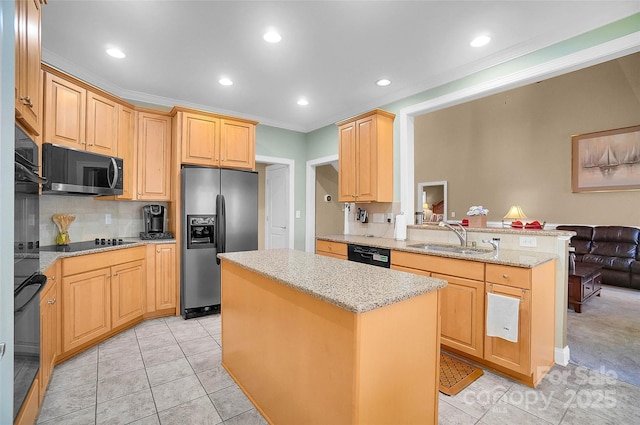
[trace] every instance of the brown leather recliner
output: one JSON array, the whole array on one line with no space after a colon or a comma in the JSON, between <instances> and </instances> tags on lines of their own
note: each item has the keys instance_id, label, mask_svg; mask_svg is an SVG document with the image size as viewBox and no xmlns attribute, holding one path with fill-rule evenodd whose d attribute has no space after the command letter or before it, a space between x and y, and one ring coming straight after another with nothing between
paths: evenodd
<instances>
[{"instance_id":1,"label":"brown leather recliner","mask_svg":"<svg viewBox=\"0 0 640 425\"><path fill-rule=\"evenodd\" d=\"M576 248L576 261L593 264L602 267L602 283L605 284L630 288L640 289L640 250L638 246L640 239L640 229L632 227L620 226L582 226L576 225L566 226L556 226L557 230L575 231L576 235L571 240L571 245Z\"/></svg>"}]
</instances>

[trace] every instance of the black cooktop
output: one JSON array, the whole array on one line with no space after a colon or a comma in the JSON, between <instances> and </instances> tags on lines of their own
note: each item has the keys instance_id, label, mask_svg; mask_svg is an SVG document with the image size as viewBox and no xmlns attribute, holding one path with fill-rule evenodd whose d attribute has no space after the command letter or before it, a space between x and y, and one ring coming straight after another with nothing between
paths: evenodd
<instances>
[{"instance_id":1,"label":"black cooktop","mask_svg":"<svg viewBox=\"0 0 640 425\"><path fill-rule=\"evenodd\" d=\"M76 252L88 250L93 250L99 248L103 248L113 246L126 245L134 242L124 241L118 238L104 239L106 238L97 238L93 241L73 242L67 245L60 245L62 246L54 245L40 247L40 251L67 252Z\"/></svg>"}]
</instances>

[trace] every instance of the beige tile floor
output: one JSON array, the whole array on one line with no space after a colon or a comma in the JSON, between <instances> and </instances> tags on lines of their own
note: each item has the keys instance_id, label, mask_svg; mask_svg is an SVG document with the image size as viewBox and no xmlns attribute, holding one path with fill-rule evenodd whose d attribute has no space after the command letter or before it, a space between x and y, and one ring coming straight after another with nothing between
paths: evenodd
<instances>
[{"instance_id":1,"label":"beige tile floor","mask_svg":"<svg viewBox=\"0 0 640 425\"><path fill-rule=\"evenodd\" d=\"M159 319L144 322L55 367L37 423L62 425L117 424L199 424L204 425L227 424L243 425L266 424L264 420L221 366L220 316L216 315L185 321L179 317ZM600 374L570 364L567 368L556 366L535 390L487 371L484 375L456 396L450 397L440 393L439 424L640 424L640 388L614 379L604 370Z\"/></svg>"}]
</instances>

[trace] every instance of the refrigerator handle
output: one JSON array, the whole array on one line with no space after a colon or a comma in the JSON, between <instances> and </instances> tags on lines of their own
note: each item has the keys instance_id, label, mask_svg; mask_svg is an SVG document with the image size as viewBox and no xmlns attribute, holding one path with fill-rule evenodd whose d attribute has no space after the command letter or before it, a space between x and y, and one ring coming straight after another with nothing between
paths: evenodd
<instances>
[{"instance_id":1,"label":"refrigerator handle","mask_svg":"<svg viewBox=\"0 0 640 425\"><path fill-rule=\"evenodd\" d=\"M216 199L217 218L216 227L217 249L217 253L224 253L226 250L226 217L225 200L223 195L219 194ZM216 257L216 263L220 265L220 259Z\"/></svg>"}]
</instances>

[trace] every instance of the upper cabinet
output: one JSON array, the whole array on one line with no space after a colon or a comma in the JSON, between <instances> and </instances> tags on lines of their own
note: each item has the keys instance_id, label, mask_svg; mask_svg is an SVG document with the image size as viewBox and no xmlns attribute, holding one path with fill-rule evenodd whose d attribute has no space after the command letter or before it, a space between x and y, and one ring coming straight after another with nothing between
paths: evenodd
<instances>
[{"instance_id":1,"label":"upper cabinet","mask_svg":"<svg viewBox=\"0 0 640 425\"><path fill-rule=\"evenodd\" d=\"M338 123L339 131L339 202L393 202L393 122L396 115L380 110L375 110Z\"/></svg>"},{"instance_id":2,"label":"upper cabinet","mask_svg":"<svg viewBox=\"0 0 640 425\"><path fill-rule=\"evenodd\" d=\"M181 164L187 164L228 168L255 169L255 128L256 122L230 118L182 108L174 108L172 112L173 117L173 124L176 128L176 142L181 147Z\"/></svg>"},{"instance_id":3,"label":"upper cabinet","mask_svg":"<svg viewBox=\"0 0 640 425\"><path fill-rule=\"evenodd\" d=\"M15 66L15 111L16 119L24 125L28 131L35 136L40 136L42 129L42 78L40 70L41 56L41 0L17 0L15 12L15 49L16 53Z\"/></svg>"},{"instance_id":4,"label":"upper cabinet","mask_svg":"<svg viewBox=\"0 0 640 425\"><path fill-rule=\"evenodd\" d=\"M118 105L118 132L117 157L123 158L123 194L118 196L117 199L130 200L135 199L136 176L135 137L135 113L133 109L126 107L122 105Z\"/></svg>"},{"instance_id":5,"label":"upper cabinet","mask_svg":"<svg viewBox=\"0 0 640 425\"><path fill-rule=\"evenodd\" d=\"M138 112L137 149L137 200L170 201L170 184L171 134L171 117L165 115L146 112Z\"/></svg>"},{"instance_id":6,"label":"upper cabinet","mask_svg":"<svg viewBox=\"0 0 640 425\"><path fill-rule=\"evenodd\" d=\"M117 156L118 152L119 119L119 103L110 98L88 89L79 82L50 72L45 72L45 116L44 137L43 141L111 156Z\"/></svg>"}]
</instances>

